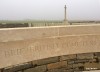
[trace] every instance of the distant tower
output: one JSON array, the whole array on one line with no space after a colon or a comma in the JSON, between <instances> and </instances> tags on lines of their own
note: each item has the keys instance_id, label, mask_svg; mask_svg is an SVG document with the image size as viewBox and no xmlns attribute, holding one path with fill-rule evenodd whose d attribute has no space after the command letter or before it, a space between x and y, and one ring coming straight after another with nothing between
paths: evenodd
<instances>
[{"instance_id":1,"label":"distant tower","mask_svg":"<svg viewBox=\"0 0 100 72\"><path fill-rule=\"evenodd\" d=\"M66 7L67 9L66 4L64 8L65 8L65 20L64 18L65 22L67 20L66 17Z\"/></svg>"},{"instance_id":2,"label":"distant tower","mask_svg":"<svg viewBox=\"0 0 100 72\"><path fill-rule=\"evenodd\" d=\"M64 24L69 24L67 20L66 14L67 16L66 10L67 8L65 4L64 10L65 8L64 18L65 16L64 20Z\"/></svg>"}]
</instances>

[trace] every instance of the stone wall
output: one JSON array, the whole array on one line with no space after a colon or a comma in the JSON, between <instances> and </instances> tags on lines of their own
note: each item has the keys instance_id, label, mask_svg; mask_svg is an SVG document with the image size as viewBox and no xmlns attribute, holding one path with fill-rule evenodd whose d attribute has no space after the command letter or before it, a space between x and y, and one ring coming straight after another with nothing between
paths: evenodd
<instances>
[{"instance_id":1,"label":"stone wall","mask_svg":"<svg viewBox=\"0 0 100 72\"><path fill-rule=\"evenodd\" d=\"M86 22L80 23L82 22L78 23L70 23L70 25L91 25L96 24L100 24L100 22L96 23L96 22L84 23Z\"/></svg>"},{"instance_id":2,"label":"stone wall","mask_svg":"<svg viewBox=\"0 0 100 72\"><path fill-rule=\"evenodd\" d=\"M0 24L0 28L10 28L23 27L28 27L29 26L28 23L20 24L22 23L10 23L6 24L7 23L4 24Z\"/></svg>"},{"instance_id":3,"label":"stone wall","mask_svg":"<svg viewBox=\"0 0 100 72\"><path fill-rule=\"evenodd\" d=\"M1 69L1 70L0 72L77 72L95 70L100 70L100 52L98 53L90 53L80 54L68 55L53 57L39 60L33 61L18 65L5 68Z\"/></svg>"},{"instance_id":4,"label":"stone wall","mask_svg":"<svg viewBox=\"0 0 100 72\"><path fill-rule=\"evenodd\" d=\"M100 68L100 51L99 47L100 31L100 27L99 25L95 25L89 26L89 25L87 26L77 26L59 27L54 27L36 28L32 29L34 28L10 29L1 29L0 32L0 40L1 44L0 49L1 47L0 53L1 57L0 60L2 60L0 65L2 66L2 64L6 65L7 66L6 64L10 64L11 62L11 66L5 68L4 66L1 70L0 68L0 72L75 72L82 71L95 70L99 70ZM68 41L67 45L71 48L68 49L68 47L66 48L65 49L58 45L60 45L64 42L64 40ZM26 60L29 61L25 63L24 60L26 59L35 60L30 58L36 58L38 59L36 61L32 61ZM32 42L32 45L35 45L33 44L36 40L38 41L36 43L36 44L39 43L37 46L33 46L29 45L29 47L26 46L28 46L27 44L31 44L31 42ZM77 51L77 53L81 53L80 52L85 53L87 54L77 54L71 55L69 54L74 52ZM17 63L20 65L16 65L17 61L21 61L22 59L23 64L20 64L20 62ZM54 49L50 51L50 50L55 43L55 45ZM36 50L35 49L33 53L30 48L34 49L36 47ZM55 41L54 44L51 44L53 41L51 40L55 40ZM88 52L99 52L97 53L87 53ZM72 47L70 46L74 46L73 50L71 50ZM46 55L47 55L47 58L42 57ZM11 48L15 48L15 50L9 49ZM55 58L54 54L55 54L58 53ZM66 34L68 38L67 39L65 38ZM41 60L37 58L38 57L41 57ZM5 47L4 53L1 53L4 51L3 50ZM43 42L44 44L43 46L41 45ZM50 55L46 53L50 52ZM50 37L53 38L55 39L50 39ZM80 45L79 43L83 40ZM62 39L63 39L63 41L59 41ZM66 45L66 43L62 44L64 45ZM58 44L56 43L55 42L59 42ZM46 49L43 48L48 48L48 50ZM68 54L66 51L69 51ZM73 38L75 35L75 39ZM42 40L39 40L37 39L41 39ZM78 42L76 41L81 40ZM80 48L81 50L77 49ZM74 40L70 40L72 39L74 39ZM47 45L44 45L46 44L47 42ZM50 47L49 45L50 45L52 46ZM58 50L58 52L55 51ZM36 54L36 55L34 54L35 52ZM46 39L49 38L48 40ZM16 49L19 48L21 49ZM3 54L4 54L4 56L2 55ZM29 40L27 40L28 38ZM36 39L34 40L32 39ZM18 40L18 44L17 42ZM72 42L74 41L74 43ZM14 45L15 43L15 47ZM67 46L63 46L65 47ZM83 52L81 51L85 51ZM39 53L40 51L40 55ZM63 52L64 54L62 54ZM92 34L94 35L91 35ZM64 38L61 38L62 37ZM69 42L70 41L70 44ZM22 44L23 43L25 44ZM37 49L38 48L40 49ZM67 56L66 54L67 53ZM63 55L65 56L62 56ZM5 59L4 57L5 56Z\"/></svg>"},{"instance_id":5,"label":"stone wall","mask_svg":"<svg viewBox=\"0 0 100 72\"><path fill-rule=\"evenodd\" d=\"M49 22L51 23L48 22L46 23L0 23L0 28L11 28L24 27L37 27L50 26L60 26L65 25L67 24L61 23L55 23Z\"/></svg>"},{"instance_id":6,"label":"stone wall","mask_svg":"<svg viewBox=\"0 0 100 72\"><path fill-rule=\"evenodd\" d=\"M39 27L33 28L22 28L4 29L0 29L0 62L0 68L4 68L6 67L31 61L36 60L47 58L58 56L65 55L75 54L82 53L96 52L100 52L100 25L89 25L85 26L81 25L83 26L65 26L49 27L45 27L37 28ZM80 58L79 56L78 58Z\"/></svg>"}]
</instances>

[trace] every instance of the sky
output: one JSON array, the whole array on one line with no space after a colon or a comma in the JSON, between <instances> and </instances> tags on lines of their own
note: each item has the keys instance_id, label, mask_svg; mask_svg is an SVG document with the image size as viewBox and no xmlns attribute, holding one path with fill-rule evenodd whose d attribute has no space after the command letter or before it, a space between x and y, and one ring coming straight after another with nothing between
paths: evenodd
<instances>
[{"instance_id":1,"label":"sky","mask_svg":"<svg viewBox=\"0 0 100 72\"><path fill-rule=\"evenodd\" d=\"M24 20L28 19L35 20L64 20L64 5L67 5L67 18L69 21L72 20L97 20L97 21L99 20L100 22L100 0L0 0L0 20Z\"/></svg>"}]
</instances>

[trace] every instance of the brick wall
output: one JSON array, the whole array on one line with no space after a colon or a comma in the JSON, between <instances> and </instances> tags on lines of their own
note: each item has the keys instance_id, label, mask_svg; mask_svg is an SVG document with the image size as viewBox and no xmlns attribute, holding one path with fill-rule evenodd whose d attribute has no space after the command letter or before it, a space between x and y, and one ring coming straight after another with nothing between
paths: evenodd
<instances>
[{"instance_id":1,"label":"brick wall","mask_svg":"<svg viewBox=\"0 0 100 72\"><path fill-rule=\"evenodd\" d=\"M96 70L100 70L100 52L98 53L91 53L81 54L71 55L67 55L55 57L48 58L39 60L33 61L26 63L18 65L5 68L1 69L0 72L78 72L83 71Z\"/></svg>"}]
</instances>

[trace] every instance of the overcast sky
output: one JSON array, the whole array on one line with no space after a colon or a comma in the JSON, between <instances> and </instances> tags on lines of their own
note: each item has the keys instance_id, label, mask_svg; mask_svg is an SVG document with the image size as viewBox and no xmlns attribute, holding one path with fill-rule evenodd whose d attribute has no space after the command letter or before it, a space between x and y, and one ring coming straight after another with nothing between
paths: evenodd
<instances>
[{"instance_id":1,"label":"overcast sky","mask_svg":"<svg viewBox=\"0 0 100 72\"><path fill-rule=\"evenodd\" d=\"M0 0L0 20L18 20L31 19L35 20L33 19L38 20L63 20L64 18L64 6L66 3L67 7L67 16L68 20L100 20L100 0Z\"/></svg>"}]
</instances>

